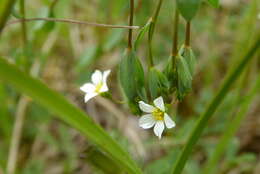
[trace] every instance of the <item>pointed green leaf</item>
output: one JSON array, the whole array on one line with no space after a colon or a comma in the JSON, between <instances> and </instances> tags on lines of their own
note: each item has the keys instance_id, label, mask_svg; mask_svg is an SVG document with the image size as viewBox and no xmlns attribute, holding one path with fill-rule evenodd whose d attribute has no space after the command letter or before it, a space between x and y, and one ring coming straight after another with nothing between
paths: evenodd
<instances>
[{"instance_id":1,"label":"pointed green leaf","mask_svg":"<svg viewBox=\"0 0 260 174\"><path fill-rule=\"evenodd\" d=\"M23 93L29 96L37 102L46 108L53 113L53 115L58 117L72 127L80 131L87 139L109 155L111 159L118 163L123 167L126 172L133 174L141 174L140 170L135 163L130 157L128 153L123 150L109 135L86 114L75 106L67 101L63 96L54 91L50 89L40 81L36 79L31 77L25 73L19 70L16 66L9 63L1 57L0 60L0 79L6 82L15 87Z\"/></svg>"},{"instance_id":2,"label":"pointed green leaf","mask_svg":"<svg viewBox=\"0 0 260 174\"><path fill-rule=\"evenodd\" d=\"M131 50L126 50L126 52L120 63L119 68L119 74L118 74L120 81L121 86L124 93L128 101L131 110L134 114L138 114L139 112L138 101L142 100L146 100L143 97L145 96L144 83L144 72L141 64L139 60L136 56L136 55L135 51Z\"/></svg>"},{"instance_id":3,"label":"pointed green leaf","mask_svg":"<svg viewBox=\"0 0 260 174\"><path fill-rule=\"evenodd\" d=\"M192 19L196 14L199 8L200 4L200 0L177 0L177 3L178 9L183 17L187 20L185 21L191 21Z\"/></svg>"},{"instance_id":4,"label":"pointed green leaf","mask_svg":"<svg viewBox=\"0 0 260 174\"><path fill-rule=\"evenodd\" d=\"M150 18L149 20L145 25L145 26L141 28L134 43L134 49L136 50L138 46L143 38L146 32L148 32L149 29L151 25L152 20Z\"/></svg>"},{"instance_id":5,"label":"pointed green leaf","mask_svg":"<svg viewBox=\"0 0 260 174\"><path fill-rule=\"evenodd\" d=\"M195 56L192 49L190 48L192 47L187 47L183 45L182 48L183 46L183 51L182 51L183 53L181 54L184 58L188 66L191 76L195 73L194 72L196 61Z\"/></svg>"},{"instance_id":6,"label":"pointed green leaf","mask_svg":"<svg viewBox=\"0 0 260 174\"><path fill-rule=\"evenodd\" d=\"M148 73L148 84L150 93L152 100L160 96L164 96L168 94L169 90L169 83L165 75L159 71L155 68L153 67L152 69L151 67Z\"/></svg>"},{"instance_id":7,"label":"pointed green leaf","mask_svg":"<svg viewBox=\"0 0 260 174\"><path fill-rule=\"evenodd\" d=\"M182 100L187 93L191 90L192 86L192 77L189 70L188 66L184 58L180 55L179 54L176 58L176 62L177 76L178 82L177 80L178 85L177 86L177 96L179 100Z\"/></svg>"}]
</instances>

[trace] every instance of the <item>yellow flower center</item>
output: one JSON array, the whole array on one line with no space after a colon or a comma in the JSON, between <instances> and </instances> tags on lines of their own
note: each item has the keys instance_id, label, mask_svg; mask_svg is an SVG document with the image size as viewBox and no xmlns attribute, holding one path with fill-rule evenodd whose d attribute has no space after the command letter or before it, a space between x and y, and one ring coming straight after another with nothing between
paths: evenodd
<instances>
[{"instance_id":1,"label":"yellow flower center","mask_svg":"<svg viewBox=\"0 0 260 174\"><path fill-rule=\"evenodd\" d=\"M97 84L96 87L95 91L96 93L100 93L100 89L102 88L103 84L102 82L101 82Z\"/></svg>"},{"instance_id":2,"label":"yellow flower center","mask_svg":"<svg viewBox=\"0 0 260 174\"><path fill-rule=\"evenodd\" d=\"M159 109L158 108L156 109L152 112L152 114L154 118L154 119L158 121L163 120L164 116L164 112L163 112Z\"/></svg>"}]
</instances>

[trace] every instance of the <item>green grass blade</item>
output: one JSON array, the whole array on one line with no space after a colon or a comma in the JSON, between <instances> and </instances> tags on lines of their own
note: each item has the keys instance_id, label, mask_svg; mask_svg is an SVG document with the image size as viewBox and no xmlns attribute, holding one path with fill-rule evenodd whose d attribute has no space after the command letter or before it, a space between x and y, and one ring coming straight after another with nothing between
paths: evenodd
<instances>
[{"instance_id":1,"label":"green grass blade","mask_svg":"<svg viewBox=\"0 0 260 174\"><path fill-rule=\"evenodd\" d=\"M207 125L208 121L213 115L217 108L223 100L228 92L233 83L235 82L245 68L248 63L253 57L254 54L260 46L260 37L258 37L256 41L252 47L249 51L234 67L229 73L226 77L220 89L209 105L205 112L201 116L197 122L191 133L187 143L184 148L173 168L173 174L180 174L182 171L188 158L192 152L194 146L200 137L203 131Z\"/></svg>"},{"instance_id":2,"label":"green grass blade","mask_svg":"<svg viewBox=\"0 0 260 174\"><path fill-rule=\"evenodd\" d=\"M109 135L88 116L84 112L80 110L76 107L68 102L63 96L54 91L50 89L40 81L31 77L25 73L19 70L16 66L9 63L4 59L0 57L0 79L6 82L15 87L23 93L29 96L37 102L48 109L58 117L65 122L71 126L79 130L88 140L96 145L107 154L111 159L120 164L122 168L130 174L141 174L141 171L134 162L129 156Z\"/></svg>"},{"instance_id":3,"label":"green grass blade","mask_svg":"<svg viewBox=\"0 0 260 174\"><path fill-rule=\"evenodd\" d=\"M2 30L3 29L6 22L10 14L15 3L15 0L1 0L0 7L0 35Z\"/></svg>"},{"instance_id":4,"label":"green grass blade","mask_svg":"<svg viewBox=\"0 0 260 174\"><path fill-rule=\"evenodd\" d=\"M260 88L260 76L258 76L258 81L257 79L256 83L247 96L243 99L242 98L243 104L242 102L241 108L238 113L234 118L233 120L228 122L224 131L224 133L216 147L212 155L208 161L205 165L205 167L203 171L203 174L210 174L214 172L212 171L216 171L217 163L224 153L226 148L238 129L240 125L244 119L248 110L251 107L249 107L253 100L258 94L259 96Z\"/></svg>"}]
</instances>

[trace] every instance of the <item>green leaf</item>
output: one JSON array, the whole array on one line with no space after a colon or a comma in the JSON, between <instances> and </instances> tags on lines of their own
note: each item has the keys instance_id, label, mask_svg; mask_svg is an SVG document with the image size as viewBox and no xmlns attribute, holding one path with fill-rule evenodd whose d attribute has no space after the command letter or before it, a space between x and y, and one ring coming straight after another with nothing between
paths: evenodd
<instances>
[{"instance_id":1,"label":"green leaf","mask_svg":"<svg viewBox=\"0 0 260 174\"><path fill-rule=\"evenodd\" d=\"M152 21L150 18L147 23L146 23L144 27L141 28L134 43L134 49L137 50L137 48L144 36L146 32L148 32L149 29L152 23Z\"/></svg>"},{"instance_id":2,"label":"green leaf","mask_svg":"<svg viewBox=\"0 0 260 174\"><path fill-rule=\"evenodd\" d=\"M191 133L189 137L189 139L182 152L178 158L177 162L174 164L173 169L173 174L181 174L182 171L188 158L191 154L194 146L196 144L200 137L203 131L206 127L209 120L213 115L218 107L226 96L228 92L231 87L241 74L245 68L246 66L253 57L255 53L258 49L260 46L260 37L258 37L252 47L242 59L237 63L235 65L227 75L219 91L217 92L215 97L213 98L205 112L201 115Z\"/></svg>"},{"instance_id":3,"label":"green leaf","mask_svg":"<svg viewBox=\"0 0 260 174\"><path fill-rule=\"evenodd\" d=\"M192 47L187 47L183 45L181 49L183 49L182 53L183 51L182 55L184 58L188 66L190 74L191 74L191 77L194 73L195 66L196 62L196 59L192 49L190 48Z\"/></svg>"},{"instance_id":4,"label":"green leaf","mask_svg":"<svg viewBox=\"0 0 260 174\"><path fill-rule=\"evenodd\" d=\"M218 8L219 6L219 0L208 0L208 1L213 7Z\"/></svg>"},{"instance_id":5,"label":"green leaf","mask_svg":"<svg viewBox=\"0 0 260 174\"><path fill-rule=\"evenodd\" d=\"M131 111L135 114L139 114L140 112L139 113L138 101L143 100L145 100L144 95L145 97L144 82L144 72L141 64L139 60L136 56L136 55L135 51L131 50L126 50L125 54L120 63L119 68L119 75L118 73L120 83L123 91L125 95L127 98Z\"/></svg>"},{"instance_id":6,"label":"green leaf","mask_svg":"<svg viewBox=\"0 0 260 174\"><path fill-rule=\"evenodd\" d=\"M176 58L176 62L177 76L177 98L180 100L182 100L187 93L191 90L192 86L192 77L190 73L189 68L184 58L180 55L179 54Z\"/></svg>"},{"instance_id":7,"label":"green leaf","mask_svg":"<svg viewBox=\"0 0 260 174\"><path fill-rule=\"evenodd\" d=\"M0 59L0 79L6 82L15 87L23 93L29 96L33 99L38 103L47 108L53 115L58 117L72 127L80 131L87 139L109 155L114 161L118 163L123 167L125 171L132 174L141 173L140 169L137 166L134 161L130 158L129 154L122 149L109 135L86 114L75 106L67 101L63 96L54 91L50 89L40 81L36 79L31 77L25 73L20 71L16 66L9 63L1 57Z\"/></svg>"},{"instance_id":8,"label":"green leaf","mask_svg":"<svg viewBox=\"0 0 260 174\"><path fill-rule=\"evenodd\" d=\"M169 83L165 75L156 69L156 68L153 67L149 69L148 76L148 84L150 93L152 100L160 96L164 96L168 94L169 87Z\"/></svg>"},{"instance_id":9,"label":"green leaf","mask_svg":"<svg viewBox=\"0 0 260 174\"><path fill-rule=\"evenodd\" d=\"M200 0L177 0L177 3L178 9L183 17L184 17L186 21L191 21L192 19L196 14L199 8L200 4Z\"/></svg>"},{"instance_id":10,"label":"green leaf","mask_svg":"<svg viewBox=\"0 0 260 174\"><path fill-rule=\"evenodd\" d=\"M175 57L171 56L169 57L171 58L169 58L166 66L164 70L163 69L163 73L167 79L169 83L170 90L170 94L171 93L175 92L173 91L176 90L177 86L177 76L176 67L174 70L172 62Z\"/></svg>"}]
</instances>

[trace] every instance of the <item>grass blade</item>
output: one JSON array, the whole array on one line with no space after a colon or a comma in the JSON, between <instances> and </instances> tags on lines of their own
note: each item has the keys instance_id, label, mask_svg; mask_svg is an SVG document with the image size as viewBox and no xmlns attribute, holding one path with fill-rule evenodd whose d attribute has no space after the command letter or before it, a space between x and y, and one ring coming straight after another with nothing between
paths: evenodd
<instances>
[{"instance_id":1,"label":"grass blade","mask_svg":"<svg viewBox=\"0 0 260 174\"><path fill-rule=\"evenodd\" d=\"M223 100L232 85L237 79L245 68L248 63L253 57L254 54L260 46L260 37L258 37L256 41L252 47L248 52L234 67L226 77L220 89L209 105L205 112L201 116L197 122L191 133L187 143L184 148L173 168L173 174L180 174L182 171L184 167L186 162L192 151L193 147L196 143L200 137L203 131L207 125L208 121L213 115L217 108Z\"/></svg>"},{"instance_id":2,"label":"grass blade","mask_svg":"<svg viewBox=\"0 0 260 174\"><path fill-rule=\"evenodd\" d=\"M253 100L258 94L259 96L260 88L260 76L258 76L258 81L257 79L256 83L247 96L243 99L242 98L243 104L242 102L241 108L237 114L232 121L227 122L226 129L223 131L224 133L216 147L212 155L208 161L205 165L205 167L203 171L203 174L208 174L215 173L212 171L216 171L217 163L222 156L225 151L225 150L231 139L235 134L240 125L244 119Z\"/></svg>"},{"instance_id":3,"label":"grass blade","mask_svg":"<svg viewBox=\"0 0 260 174\"><path fill-rule=\"evenodd\" d=\"M78 130L91 142L98 146L102 150L108 154L111 159L120 164L124 170L131 174L141 174L141 171L130 157L108 134L89 117L82 111L73 105L68 102L63 96L54 91L50 89L40 81L31 77L25 73L21 72L16 66L9 63L4 59L0 57L0 79L6 82L15 87L23 93L29 96L37 102L48 109L58 117L65 122Z\"/></svg>"}]
</instances>

